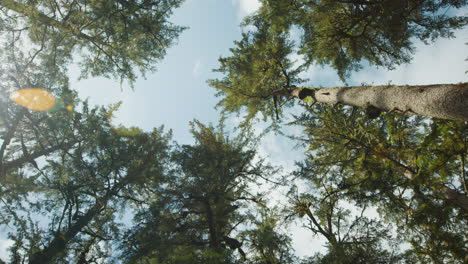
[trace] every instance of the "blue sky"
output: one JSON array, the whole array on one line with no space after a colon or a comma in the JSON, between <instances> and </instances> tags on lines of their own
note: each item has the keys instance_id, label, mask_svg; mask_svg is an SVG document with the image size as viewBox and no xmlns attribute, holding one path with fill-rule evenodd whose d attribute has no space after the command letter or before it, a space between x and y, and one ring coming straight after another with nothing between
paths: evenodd
<instances>
[{"instance_id":1,"label":"blue sky","mask_svg":"<svg viewBox=\"0 0 468 264\"><path fill-rule=\"evenodd\" d=\"M188 144L193 142L189 129L188 122L196 118L204 123L212 122L216 124L220 114L214 109L217 101L214 90L206 84L206 80L219 76L211 70L217 68L219 55L229 55L229 48L233 46L233 41L240 38L241 29L238 25L244 16L256 10L260 5L257 0L187 0L174 14L171 21L179 25L190 26L181 35L177 43L167 51L165 59L158 64L156 73L147 75L146 79L140 78L135 84L134 90L125 85L121 89L119 81L96 78L77 81L77 69L71 69L72 79L71 87L79 91L80 97L89 99L92 104L107 105L120 101L124 102L114 122L130 126L138 126L146 130L163 125L168 129L173 129L174 139L180 144ZM371 84L424 84L468 82L468 75L464 73L468 68L468 45L463 44L468 41L467 32L458 31L455 39L444 39L427 46L416 41L416 54L411 64L399 67L393 71L374 68L366 68L352 75L350 81L350 85L358 85L364 82ZM268 133L263 139L258 149L259 154L275 165L284 166L283 173L288 173L294 169L294 161L302 159L303 149L293 149L294 143L283 137ZM321 240L311 238L312 234L298 225L290 228L294 238L293 245L298 255L311 254L323 244ZM334 71L327 67L313 67L302 75L310 79L308 86L329 86L342 85ZM5 249L9 244L3 235L0 239L0 258L5 258ZM229 120L228 125L235 126L238 119L234 117ZM296 128L292 128L287 132L297 134L301 132ZM468 15L468 9L463 9L458 14ZM258 132L264 127L259 123Z\"/></svg>"},{"instance_id":2,"label":"blue sky","mask_svg":"<svg viewBox=\"0 0 468 264\"><path fill-rule=\"evenodd\" d=\"M166 128L173 129L174 139L180 144L192 143L188 122L195 118L205 123L210 122L216 124L220 114L213 108L217 102L214 89L207 85L206 80L220 76L211 71L219 66L217 59L222 55L227 56L234 40L240 39L241 28L239 24L244 16L255 11L260 5L257 0L187 0L181 8L175 11L172 21L177 24L191 27L181 34L178 43L169 49L165 59L157 65L158 71L154 74L148 75L146 80L140 79L136 82L134 92L127 86L120 92L119 83L103 79L92 79L73 83L72 87L78 90L83 97L90 97L90 101L97 104L107 104L122 100L123 104L117 116L116 123L139 126L146 130L164 124ZM468 57L468 38L459 31L456 39L442 39L428 46L416 41L416 53L411 64L401 66L392 71L368 67L352 75L349 81L351 85L359 85L363 82L370 84L426 84L468 82L468 75L464 73L468 68L468 63L463 60ZM283 167L283 173L287 174L293 170L295 161L303 159L303 149L294 149L295 143L281 136L269 134L263 138L258 150L259 154L269 162ZM293 245L298 256L311 255L315 250L323 250L323 240L315 237L298 223L289 230L293 236ZM308 86L335 86L342 85L333 69L317 66L304 73L303 77L309 79ZM234 127L240 119L233 117L228 122L229 126ZM287 133L300 134L299 128L290 128ZM264 124L259 124L257 128L258 134L264 128ZM467 15L468 10L458 11L458 15ZM299 62L301 57L295 57Z\"/></svg>"},{"instance_id":3,"label":"blue sky","mask_svg":"<svg viewBox=\"0 0 468 264\"><path fill-rule=\"evenodd\" d=\"M173 129L175 139L181 143L190 143L192 139L189 133L189 121L197 119L205 123L210 122L217 123L219 116L214 107L217 101L214 90L206 84L206 80L217 75L211 71L218 66L217 60L220 55L226 55L234 40L239 38L241 31L239 25L241 10L238 2L231 2L231 0L188 0L181 8L176 10L171 20L174 24L189 26L189 29L182 33L176 45L169 49L164 60L157 65L157 72L148 75L146 80L141 77L135 84L134 91L129 87L124 85L121 92L119 83L101 78L95 78L72 83L72 87L78 90L82 97L89 97L91 102L97 104L109 104L121 100L123 104L117 116L116 122L120 122L126 125L135 125L147 130L163 124L168 128Z\"/></svg>"},{"instance_id":4,"label":"blue sky","mask_svg":"<svg viewBox=\"0 0 468 264\"><path fill-rule=\"evenodd\" d=\"M78 90L82 98L88 97L93 104L106 105L120 101L124 101L115 123L138 126L146 130L163 124L168 128L173 129L175 139L181 143L191 143L188 122L195 119L205 122L217 123L220 114L213 108L216 104L215 90L207 85L206 80L220 76L211 71L219 66L217 59L229 54L229 48L233 46L233 41L240 38L241 29L238 25L244 16L256 10L260 5L257 0L187 0L180 8L175 11L171 21L178 25L190 26L180 36L177 43L167 51L167 55L157 66L157 72L148 75L146 79L139 78L133 91L128 85L120 86L119 82L102 78L93 78L77 82L78 71L72 69L72 88ZM418 43L415 58L411 64L400 67L393 71L388 71L375 68L366 68L352 75L350 81L350 85L358 85L364 82L372 84L385 84L389 82L396 84L423 84L460 82L468 80L464 72L468 67L468 63L464 62L464 58L468 57L468 46L464 45L468 38L458 32L458 39L439 40L433 45L426 46ZM342 85L331 68L316 66L302 75L310 80L308 84L312 86L331 86ZM295 57L299 62L301 57ZM460 12L466 14L466 10Z\"/></svg>"}]
</instances>

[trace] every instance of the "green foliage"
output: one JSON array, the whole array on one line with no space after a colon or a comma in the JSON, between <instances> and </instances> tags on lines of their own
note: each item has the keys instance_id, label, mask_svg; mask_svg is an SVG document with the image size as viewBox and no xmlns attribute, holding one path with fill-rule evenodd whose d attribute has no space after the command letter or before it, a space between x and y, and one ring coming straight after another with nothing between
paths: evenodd
<instances>
[{"instance_id":1,"label":"green foliage","mask_svg":"<svg viewBox=\"0 0 468 264\"><path fill-rule=\"evenodd\" d=\"M254 220L254 227L250 229L246 230L241 233L241 236L246 242L251 249L249 253L252 255L247 263L253 264L268 263L295 263L296 259L293 254L293 251L291 245L291 238L279 231L280 218L278 216L270 215L273 213L261 212L261 217Z\"/></svg>"},{"instance_id":2,"label":"green foliage","mask_svg":"<svg viewBox=\"0 0 468 264\"><path fill-rule=\"evenodd\" d=\"M181 4L183 0L51 1L22 1L0 0L2 41L0 75L0 225L10 227L9 238L14 242L9 251L13 263L30 262L81 263L119 260L128 263L180 264L185 263L295 263L297 259L292 252L290 238L281 231L282 218L265 209L264 194L256 192L260 182L269 181L277 171L256 157L255 144L249 136L229 138L222 131L196 121L192 123L193 145L170 147L170 133L164 133L162 128L147 132L135 127L113 126L111 121L120 104L104 108L90 108L86 102L80 104L74 92L69 91L66 70L76 53L81 52L82 75L114 77L135 81L136 73L154 69L154 63L163 58L165 51L183 29L168 22L171 10ZM466 230L466 166L468 129L467 123L383 114L370 121L363 110L341 106L329 107L320 105L298 117L296 124L305 127L308 156L295 175L313 191L299 194L294 188L290 194L291 204L284 211L300 220L314 234L326 239L328 252L307 258L303 263L463 263L468 255L466 237L460 230ZM412 38L428 42L440 37L453 37L452 31L466 25L466 18L443 13L444 8L465 6L467 1L402 1L378 0L321 1L263 0L261 10L245 20L244 25L255 29L243 34L228 58L220 58L222 79L209 81L222 98L219 105L226 113L247 111L246 121L254 120L260 111L264 118L280 119L282 106L292 106L292 94L303 81L298 75L313 63L333 66L343 80L364 62L388 68L410 61L413 50ZM57 108L45 113L32 113L8 101L9 91L39 86L50 91L62 102ZM135 209L134 224L124 233L118 217ZM377 208L381 220L365 217L368 207ZM293 58L297 53L305 55L306 64L297 66ZM402 253L395 243L410 242L411 249ZM360 214L346 208L349 203L360 210ZM117 243L121 250L121 257L114 254ZM299 27L301 40L292 37ZM309 95L303 101L313 103L313 98ZM20 49L32 45L30 53ZM80 110L65 110L64 105Z\"/></svg>"},{"instance_id":3,"label":"green foliage","mask_svg":"<svg viewBox=\"0 0 468 264\"><path fill-rule=\"evenodd\" d=\"M304 126L309 147L309 158L298 175L318 186L326 185L329 193L337 193L345 200L360 206L376 206L381 216L390 223L395 224L400 237L413 245L411 256L417 256L420 261L447 262L463 261L466 251L466 239L459 232L466 224L466 186L463 169L466 171L466 144L468 128L466 122L460 122L441 120L429 120L418 117L396 116L389 113L371 121L366 118L364 111L355 108L319 106L298 118L298 123Z\"/></svg>"},{"instance_id":4,"label":"green foliage","mask_svg":"<svg viewBox=\"0 0 468 264\"><path fill-rule=\"evenodd\" d=\"M398 248L392 245L395 239L391 234L391 228L382 224L379 220L366 217L367 211L367 206L360 207L352 206L342 203L347 200L339 191L335 190L332 182L323 180L319 182L307 172L308 167L302 166L302 171L298 172L298 176L303 177L304 183L308 185L312 190L308 193L297 194L297 188L293 188L289 194L291 205L285 210L290 213L289 217L294 216L302 220L303 226L309 229L315 235L320 236L326 240L326 245L328 250L325 254L317 253L308 259L304 259L302 263L333 263L337 264L354 263L398 263L403 257ZM351 210L346 208L352 208L361 212L351 212Z\"/></svg>"},{"instance_id":5,"label":"green foliage","mask_svg":"<svg viewBox=\"0 0 468 264\"><path fill-rule=\"evenodd\" d=\"M251 139L241 138L228 138L221 132L195 121L192 125L192 133L195 139L195 144L179 146L172 154L173 168L163 190L157 192L153 202L148 210L141 210L136 216L135 221L136 225L126 233L126 242L122 246L127 263L145 263L146 259L157 263L243 263L244 254L248 251L243 243L243 236L236 237L241 225L249 225L250 217L247 211L254 209L254 205L264 206L260 194L253 194L249 185L254 184L262 178L269 178L274 171L271 167L262 164L262 161L254 162L255 152L251 147Z\"/></svg>"},{"instance_id":6,"label":"green foliage","mask_svg":"<svg viewBox=\"0 0 468 264\"><path fill-rule=\"evenodd\" d=\"M166 173L169 158L168 149L170 134L166 134L160 129L156 129L150 133L143 133L130 137L124 137L115 132L108 120L109 111L104 108L91 109L83 102L82 111L73 113L80 119L78 123L67 119L64 112L53 113L57 118L45 116L35 127L39 132L45 132L40 129L47 124L51 129L47 132L58 141L72 140L77 143L47 154L47 159L28 170L21 170L19 175L31 181L24 187L33 186L28 192L34 192L33 196L22 195L15 186L2 181L2 189L17 194L16 198L2 191L2 216L6 219L11 219L10 225L13 230L8 234L15 244L11 249L12 255L21 262L29 258L30 263L61 262L71 262L74 257L84 259L104 259L108 257L112 239L118 238L121 226L116 220L116 215L133 206L142 206L159 186ZM17 131L29 136L29 131L20 127ZM39 214L41 218L41 225L37 224ZM16 180L16 185L25 183ZM39 139L33 137L31 141ZM9 198L9 203L4 202Z\"/></svg>"},{"instance_id":7,"label":"green foliage","mask_svg":"<svg viewBox=\"0 0 468 264\"><path fill-rule=\"evenodd\" d=\"M293 67L294 61L287 57L293 50L293 44L288 38L288 34L274 29L271 25L260 19L256 19L252 23L257 27L257 31L242 34L242 40L235 42L236 48L231 48L232 56L218 59L221 64L220 68L215 71L225 74L225 77L219 80L210 80L209 84L218 90L217 96L223 97L218 105L226 113L235 112L239 113L242 110L247 110L246 120L252 120L258 112L262 112L265 118L269 117L275 119L281 106L285 105L289 106L292 105L288 100L292 85L303 82L297 75L302 71L302 67Z\"/></svg>"},{"instance_id":8,"label":"green foliage","mask_svg":"<svg viewBox=\"0 0 468 264\"><path fill-rule=\"evenodd\" d=\"M260 9L253 15L246 18L243 24L247 31L231 50L231 56L219 58L220 66L216 71L223 73L224 77L208 81L217 91L221 99L218 106L222 107L224 113L238 113L245 110L247 114L245 122L252 120L258 113L262 113L264 118L280 119L282 106L291 106L292 91L303 82L299 75L313 64L324 65L331 65L337 72L343 82L352 71L359 70L363 63L392 69L398 65L410 62L414 50L413 42L417 39L427 43L441 37L448 38L453 37L453 31L464 27L468 21L465 16L454 16L445 9L466 7L466 1L372 0L341 1L329 0L322 1L314 0L309 1L285 0L263 0ZM304 64L295 65L293 58L304 56Z\"/></svg>"},{"instance_id":9,"label":"green foliage","mask_svg":"<svg viewBox=\"0 0 468 264\"><path fill-rule=\"evenodd\" d=\"M459 8L465 6L467 1L402 1L385 0L379 1L337 1L333 0L317 1L265 0L257 16L272 23L284 30L288 30L292 25L300 27L303 33L300 43L300 53L306 56L308 63L329 64L336 69L340 77L344 80L352 70L360 69L362 61L366 61L372 65L381 66L391 69L396 65L409 62L414 51L412 37L427 43L441 37L453 37L453 30L462 28L468 22L467 18L462 16L458 17L449 15L445 10L449 8Z\"/></svg>"},{"instance_id":10,"label":"green foliage","mask_svg":"<svg viewBox=\"0 0 468 264\"><path fill-rule=\"evenodd\" d=\"M121 124L118 125L113 127L114 132L124 137L128 137L135 136L143 132L140 128L136 127L126 127ZM112 123L116 111L118 111L123 101L119 101L118 103L110 105L108 111L107 115L107 119L109 123Z\"/></svg>"},{"instance_id":11,"label":"green foliage","mask_svg":"<svg viewBox=\"0 0 468 264\"><path fill-rule=\"evenodd\" d=\"M56 68L64 71L76 53L81 53L82 76L101 76L118 78L134 82L136 78L135 68L143 74L149 70L154 70L154 64L164 57L165 51L184 28L173 24L168 21L173 9L179 7L184 0L170 0L158 1L136 0L102 1L104 0L80 1L63 0L59 1L23 1L5 0L0 3L2 14L2 31L18 36L18 32L23 32L27 34L27 40L36 45L31 54L40 57L45 65L49 68Z\"/></svg>"}]
</instances>

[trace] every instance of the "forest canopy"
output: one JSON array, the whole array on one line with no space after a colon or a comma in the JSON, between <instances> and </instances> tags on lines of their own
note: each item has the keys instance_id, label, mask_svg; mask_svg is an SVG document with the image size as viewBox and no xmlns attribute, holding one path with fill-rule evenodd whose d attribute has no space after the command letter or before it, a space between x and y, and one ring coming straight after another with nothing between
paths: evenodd
<instances>
[{"instance_id":1,"label":"forest canopy","mask_svg":"<svg viewBox=\"0 0 468 264\"><path fill-rule=\"evenodd\" d=\"M431 44L441 39L451 39L467 25L467 1L461 0L261 0L258 9L243 19L242 30L227 53L223 53L208 83L218 94L219 122L212 124L191 116L189 142L174 137L172 130L161 125L151 129L114 123L124 101L105 106L93 104L75 89L69 68L77 66L82 78L105 77L121 82L128 81L136 90L139 77L155 71L176 41L191 25L178 25L171 18L184 4L184 0L0 0L0 250L0 263L64 263L241 264L464 263L468 261L467 233L468 219L468 85L463 79L451 84L365 85L347 86L351 73L376 66L389 70L411 62L418 44ZM273 133L304 149L299 159L289 158L287 149L280 150L293 166L290 171L277 165L261 145L261 139ZM339 87L320 87L306 80L304 73L315 65L331 67L344 85ZM299 228L306 254L300 253L291 231ZM159 87L180 111L183 98ZM275 129L259 130L258 121L262 116L266 127L273 123ZM301 64L293 60L296 55L304 56ZM322 246L312 243L310 239L318 239ZM299 134L287 136L294 128ZM188 62L184 58L179 70ZM232 118L233 113L244 117Z\"/></svg>"}]
</instances>

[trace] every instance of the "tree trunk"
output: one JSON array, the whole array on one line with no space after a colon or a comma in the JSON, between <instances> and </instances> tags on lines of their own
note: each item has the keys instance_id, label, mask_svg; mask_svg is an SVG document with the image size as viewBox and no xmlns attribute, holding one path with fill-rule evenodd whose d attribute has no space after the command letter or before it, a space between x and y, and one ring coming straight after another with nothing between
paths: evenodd
<instances>
[{"instance_id":1,"label":"tree trunk","mask_svg":"<svg viewBox=\"0 0 468 264\"><path fill-rule=\"evenodd\" d=\"M344 87L322 88L296 88L289 94L302 100L308 96L317 102L332 104L341 104L362 107L374 107L383 111L392 111L400 113L419 115L451 120L468 121L468 83L454 84L421 85L411 86L396 86L392 85L382 86L364 86Z\"/></svg>"},{"instance_id":2,"label":"tree trunk","mask_svg":"<svg viewBox=\"0 0 468 264\"><path fill-rule=\"evenodd\" d=\"M307 215L312 222L315 226L317 228L317 232L318 232L324 236L332 246L335 246L339 243L338 242L334 234L329 232L327 231L329 230L324 230L320 224L315 218L313 215L313 214L309 208L308 208L306 212Z\"/></svg>"},{"instance_id":3,"label":"tree trunk","mask_svg":"<svg viewBox=\"0 0 468 264\"><path fill-rule=\"evenodd\" d=\"M204 201L206 209L206 216L208 221L209 237L209 242L210 248L212 248L215 252L219 252L221 248L221 242L217 226L216 221L209 199L205 199Z\"/></svg>"}]
</instances>

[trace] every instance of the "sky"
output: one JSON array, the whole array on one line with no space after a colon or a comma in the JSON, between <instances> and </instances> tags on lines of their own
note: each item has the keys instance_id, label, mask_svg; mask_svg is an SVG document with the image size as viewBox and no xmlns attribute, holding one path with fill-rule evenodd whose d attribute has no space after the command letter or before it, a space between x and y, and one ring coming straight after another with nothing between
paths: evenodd
<instances>
[{"instance_id":1,"label":"sky","mask_svg":"<svg viewBox=\"0 0 468 264\"><path fill-rule=\"evenodd\" d=\"M171 20L176 24L190 27L180 37L177 44L170 48L165 59L157 65L158 71L147 78L138 80L133 91L128 87L123 87L122 93L119 88L119 83L98 78L73 83L72 87L78 90L83 98L88 96L93 104L107 104L122 100L122 109L117 113L116 123L139 126L146 130L162 125L173 130L174 138L179 144L189 144L193 142L189 129L189 121L197 119L204 123L210 122L216 125L220 116L218 111L214 109L217 102L214 89L208 86L206 80L221 76L211 71L219 66L218 57L229 55L229 48L233 47L233 41L240 39L241 29L239 24L245 16L254 13L261 5L258 0L187 0L180 9L176 10ZM468 62L463 60L468 57L468 37L459 31L456 39L444 39L427 46L416 41L416 54L411 64L398 67L392 71L369 67L351 75L349 85L359 85L364 82L371 84L424 84L468 82L468 75L464 73L468 68ZM283 167L283 173L287 174L294 170L295 161L303 159L304 150L296 147L296 143L282 136L267 133L258 148L258 154L272 164ZM293 238L293 245L298 256L305 256L317 250L324 250L322 239L315 237L299 224L291 226L289 231ZM315 66L304 73L302 77L310 79L307 84L311 86L337 86L342 85L334 70L328 67ZM301 132L298 128L289 128L286 133L297 134ZM240 119L233 117L227 125L235 126ZM258 134L264 128L264 124L259 124L257 128ZM466 8L461 14L468 15ZM299 63L302 58L296 57Z\"/></svg>"},{"instance_id":2,"label":"sky","mask_svg":"<svg viewBox=\"0 0 468 264\"><path fill-rule=\"evenodd\" d=\"M147 130L163 124L168 128L173 129L174 138L182 144L192 143L188 123L194 119L206 123L211 122L216 125L219 116L218 112L214 109L217 99L213 88L208 86L206 80L218 76L211 71L218 66L218 58L222 55L227 55L234 40L239 38L241 31L239 24L241 17L254 10L258 6L250 4L257 2L250 0L239 1L223 0L188 0L175 13L171 20L175 24L189 27L187 31L182 32L176 44L167 51L167 55L162 62L156 65L157 72L147 76L146 80L142 78L135 83L133 91L129 86L124 85L121 90L118 82L101 78L95 78L71 84L77 90L83 98L89 97L91 102L95 104L109 104L122 100L123 104L117 115L116 122L121 122L126 125L135 125ZM76 77L79 72L73 71Z\"/></svg>"},{"instance_id":3,"label":"sky","mask_svg":"<svg viewBox=\"0 0 468 264\"><path fill-rule=\"evenodd\" d=\"M80 98L88 98L92 104L107 105L122 101L123 103L113 122L131 126L137 126L147 130L164 125L166 129L172 129L175 141L181 144L191 144L193 140L189 132L189 122L196 119L204 123L212 123L216 125L220 116L215 107L218 100L215 95L215 90L207 85L206 79L220 77L220 75L211 71L219 66L218 57L229 55L229 48L233 47L233 41L239 39L242 30L239 26L242 18L258 9L261 4L256 0L187 0L174 14L171 20L175 24L190 27L182 33L176 44L168 49L166 57L157 65L157 72L147 75L147 79L139 78L132 89L127 85L121 86L119 82L102 78L94 78L77 81L78 71L74 67L70 70L72 78L71 87L79 92ZM455 39L442 39L428 46L416 41L416 52L413 60L410 64L401 66L392 71L368 66L359 72L352 74L349 81L349 85L359 85L364 82L370 84L426 84L467 82L468 59L468 36L466 32L458 31ZM258 154L272 164L283 167L283 173L290 173L294 168L295 161L303 159L304 149L294 148L295 144L283 136L268 133L262 140L258 148ZM289 231L293 237L293 246L299 256L309 255L319 249L323 250L323 241L312 237L312 233L298 225L291 227ZM333 70L328 67L313 67L301 76L309 79L307 85L318 87L343 85ZM5 249L11 244L0 234L0 258L6 258ZM235 126L239 119L233 116L226 125ZM291 128L286 131L291 134L298 134L302 132L297 128ZM468 9L464 9L459 14L468 15ZM259 133L265 124L259 124L257 128ZM295 58L300 61L300 57Z\"/></svg>"}]
</instances>

